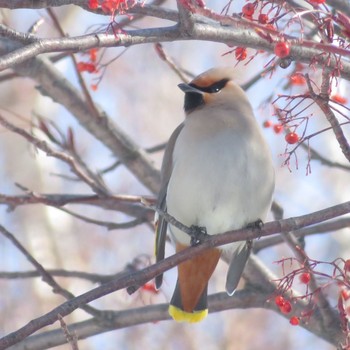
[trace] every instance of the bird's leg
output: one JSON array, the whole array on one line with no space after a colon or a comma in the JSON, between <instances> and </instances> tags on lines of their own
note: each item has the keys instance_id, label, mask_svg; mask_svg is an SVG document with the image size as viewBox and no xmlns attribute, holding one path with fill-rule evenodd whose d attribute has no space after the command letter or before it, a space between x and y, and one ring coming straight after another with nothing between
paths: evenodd
<instances>
[{"instance_id":1,"label":"bird's leg","mask_svg":"<svg viewBox=\"0 0 350 350\"><path fill-rule=\"evenodd\" d=\"M250 253L253 245L253 241L251 240L247 240L246 242L247 248L249 252L250 255Z\"/></svg>"},{"instance_id":2,"label":"bird's leg","mask_svg":"<svg viewBox=\"0 0 350 350\"><path fill-rule=\"evenodd\" d=\"M246 228L254 230L256 229L261 230L263 228L264 224L262 220L260 219L259 219L255 221L246 225Z\"/></svg>"},{"instance_id":3,"label":"bird's leg","mask_svg":"<svg viewBox=\"0 0 350 350\"><path fill-rule=\"evenodd\" d=\"M199 245L207 235L207 231L205 227L195 226L197 225L192 225L190 228L191 232L189 234L191 238L190 244L193 246Z\"/></svg>"},{"instance_id":4,"label":"bird's leg","mask_svg":"<svg viewBox=\"0 0 350 350\"><path fill-rule=\"evenodd\" d=\"M263 221L260 219L259 219L255 221L246 225L246 228L253 230L257 230L261 231L264 225ZM250 249L252 245L252 241L247 241L247 243L250 242ZM259 236L258 239L260 238Z\"/></svg>"}]
</instances>

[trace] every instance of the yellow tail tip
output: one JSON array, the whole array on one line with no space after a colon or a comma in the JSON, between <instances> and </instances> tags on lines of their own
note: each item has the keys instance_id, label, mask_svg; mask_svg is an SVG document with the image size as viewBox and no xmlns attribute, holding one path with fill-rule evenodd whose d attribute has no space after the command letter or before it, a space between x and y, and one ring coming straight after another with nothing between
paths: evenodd
<instances>
[{"instance_id":1,"label":"yellow tail tip","mask_svg":"<svg viewBox=\"0 0 350 350\"><path fill-rule=\"evenodd\" d=\"M169 309L168 310L170 315L175 321L180 322L185 322L194 323L202 321L208 314L208 309L203 310L195 311L191 313L185 312L186 311L180 309L173 305L169 305Z\"/></svg>"}]
</instances>

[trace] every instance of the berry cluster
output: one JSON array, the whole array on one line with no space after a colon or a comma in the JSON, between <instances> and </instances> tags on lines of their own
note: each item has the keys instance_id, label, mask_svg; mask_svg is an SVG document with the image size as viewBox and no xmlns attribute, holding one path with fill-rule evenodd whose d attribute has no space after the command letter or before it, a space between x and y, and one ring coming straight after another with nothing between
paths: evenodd
<instances>
[{"instance_id":1,"label":"berry cluster","mask_svg":"<svg viewBox=\"0 0 350 350\"><path fill-rule=\"evenodd\" d=\"M340 315L341 321L344 326L344 332L349 333L347 326L350 320L350 259L347 260L339 259L329 263L312 260L307 257L307 267L294 258L289 258L278 261L281 265L284 276L278 280L278 293L274 298L274 302L282 314L289 315L294 311L294 315L290 317L290 324L295 326L303 322L307 322L314 313L321 293L329 286L334 283L338 288L338 310ZM305 293L296 296L292 289L296 277L298 277L299 282L306 287ZM332 266L333 270L333 274L329 275L316 269L320 264ZM286 261L289 262L289 268L293 267L295 262L300 266L285 274L284 270ZM305 305L306 309L300 309L301 303L297 307L293 306L298 300L307 301ZM318 276L322 277L322 284L316 285L317 282L316 277ZM313 285L311 283L313 277ZM288 299L285 295L289 295Z\"/></svg>"}]
</instances>

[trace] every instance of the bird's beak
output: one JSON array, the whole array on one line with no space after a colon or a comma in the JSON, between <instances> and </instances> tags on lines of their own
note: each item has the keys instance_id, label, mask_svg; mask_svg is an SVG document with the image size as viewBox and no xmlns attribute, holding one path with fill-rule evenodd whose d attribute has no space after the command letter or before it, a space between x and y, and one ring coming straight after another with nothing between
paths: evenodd
<instances>
[{"instance_id":1,"label":"bird's beak","mask_svg":"<svg viewBox=\"0 0 350 350\"><path fill-rule=\"evenodd\" d=\"M201 95L203 95L203 91L200 90L195 87L192 86L188 84L182 83L180 84L178 84L178 86L183 92L188 93L193 93Z\"/></svg>"}]
</instances>

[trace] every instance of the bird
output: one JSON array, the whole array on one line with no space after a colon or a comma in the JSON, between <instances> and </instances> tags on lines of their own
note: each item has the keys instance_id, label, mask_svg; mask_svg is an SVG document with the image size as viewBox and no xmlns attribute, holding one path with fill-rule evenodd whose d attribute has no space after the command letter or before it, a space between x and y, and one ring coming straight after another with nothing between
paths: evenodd
<instances>
[{"instance_id":1,"label":"bird","mask_svg":"<svg viewBox=\"0 0 350 350\"><path fill-rule=\"evenodd\" d=\"M210 69L196 77L188 84L182 83L177 86L184 92L184 104L185 120L173 131L165 150L161 170L161 184L156 206L183 224L192 228L198 233L213 235L258 224L265 220L271 205L275 182L275 175L271 153L256 119L246 94L234 81L234 70L228 66ZM208 282L217 265L222 253L230 257L225 289L232 296L235 291L250 253L251 241L242 241L228 244L219 248L212 248L178 265L178 276L176 285L168 310L170 315L175 321L192 323L202 321L208 315L207 296ZM174 225L168 223L160 214L156 226L155 254L157 262L164 259L168 225L171 239L178 253L191 245L191 237ZM160 273L155 279L156 289L161 288L163 277Z\"/></svg>"}]
</instances>

